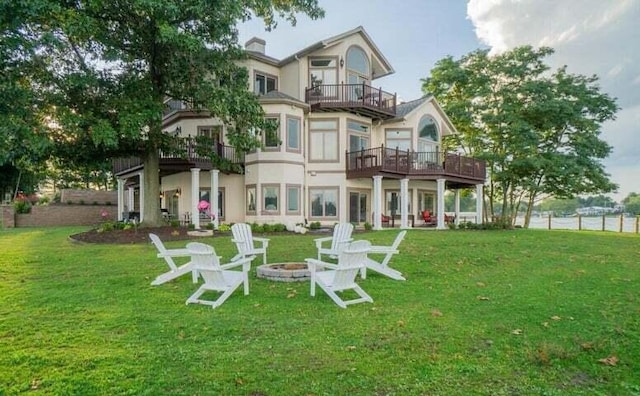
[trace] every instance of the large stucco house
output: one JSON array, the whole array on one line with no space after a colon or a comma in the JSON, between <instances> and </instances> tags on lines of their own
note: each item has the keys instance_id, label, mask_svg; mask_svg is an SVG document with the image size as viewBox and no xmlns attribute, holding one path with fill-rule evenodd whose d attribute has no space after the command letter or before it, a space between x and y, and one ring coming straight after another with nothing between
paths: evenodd
<instances>
[{"instance_id":1,"label":"large stucco house","mask_svg":"<svg viewBox=\"0 0 640 396\"><path fill-rule=\"evenodd\" d=\"M204 220L199 214L198 203L207 200L216 216L215 223L249 222L286 224L318 221L329 226L337 222L370 223L377 229L383 226L383 216L394 216L394 224L406 228L422 225L421 210L428 210L437 214L437 228L445 228L444 195L446 188L457 193L462 188L475 187L478 198L476 221L481 223L482 189L485 179L485 165L483 161L442 151L441 143L444 136L458 132L433 96L427 96L400 104L396 95L375 87L375 80L395 72L392 66L362 27L354 29L311 45L284 59L276 59L265 54L265 41L254 37L245 44L249 59L243 61L250 75L250 89L258 95L267 117L277 120L279 139L265 139L263 148L243 156L237 155L225 138L225 125L204 113L191 110L183 103L169 100L163 120L164 131L183 135L186 145L193 144L192 136L205 135L213 138L219 154L237 165L238 172L219 171L209 160L190 155L186 159L160 153L161 208L178 219L192 221L198 229ZM144 219L140 187L146 175L139 159L114 160L114 172L118 180L119 214L135 211Z\"/></svg>"}]
</instances>

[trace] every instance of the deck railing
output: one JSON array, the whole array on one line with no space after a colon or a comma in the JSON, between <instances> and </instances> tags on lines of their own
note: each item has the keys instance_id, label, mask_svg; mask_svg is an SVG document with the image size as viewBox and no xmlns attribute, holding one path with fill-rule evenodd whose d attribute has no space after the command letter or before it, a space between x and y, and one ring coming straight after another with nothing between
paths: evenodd
<instances>
[{"instance_id":1,"label":"deck railing","mask_svg":"<svg viewBox=\"0 0 640 396\"><path fill-rule=\"evenodd\" d=\"M473 158L445 152L414 152L382 147L378 147L346 153L347 174L355 175L382 172L401 174L409 176L428 175L445 175L462 177L477 180L484 180L486 176L486 166L484 161Z\"/></svg>"},{"instance_id":2,"label":"deck railing","mask_svg":"<svg viewBox=\"0 0 640 396\"><path fill-rule=\"evenodd\" d=\"M222 159L228 161L232 164L244 164L244 154L238 153L234 147L217 142L198 141L198 139L191 137L186 137L178 140L173 146L160 151L160 164L170 162L184 162L187 164L211 164L211 153L212 145L215 154ZM128 158L119 158L113 160L113 172L117 173L138 167L142 165L142 159L138 157L130 157Z\"/></svg>"},{"instance_id":3,"label":"deck railing","mask_svg":"<svg viewBox=\"0 0 640 396\"><path fill-rule=\"evenodd\" d=\"M321 84L306 89L305 96L306 103L323 107L363 107L380 111L392 115L396 115L396 95L368 85L361 82L361 84Z\"/></svg>"}]
</instances>

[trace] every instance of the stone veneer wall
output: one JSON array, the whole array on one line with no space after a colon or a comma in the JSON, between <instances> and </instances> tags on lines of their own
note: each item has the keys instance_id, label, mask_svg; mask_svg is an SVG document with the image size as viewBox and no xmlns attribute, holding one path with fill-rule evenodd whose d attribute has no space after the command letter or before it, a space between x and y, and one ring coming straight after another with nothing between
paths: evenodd
<instances>
[{"instance_id":1,"label":"stone veneer wall","mask_svg":"<svg viewBox=\"0 0 640 396\"><path fill-rule=\"evenodd\" d=\"M3 228L15 228L15 213L13 205L0 205L0 219L2 223Z\"/></svg>"},{"instance_id":2,"label":"stone veneer wall","mask_svg":"<svg viewBox=\"0 0 640 396\"><path fill-rule=\"evenodd\" d=\"M78 204L82 202L87 205L90 205L96 203L103 205L109 203L113 205L117 205L117 191L108 191L64 189L61 192L60 202L64 204L69 203Z\"/></svg>"},{"instance_id":3,"label":"stone veneer wall","mask_svg":"<svg viewBox=\"0 0 640 396\"><path fill-rule=\"evenodd\" d=\"M42 206L33 206L30 213L26 214L16 214L14 227L36 227L59 226L84 225L96 225L106 220L113 221L117 220L117 205L86 205L64 204L54 204ZM101 217L104 210L107 214L106 218ZM5 219L5 227L10 227Z\"/></svg>"}]
</instances>

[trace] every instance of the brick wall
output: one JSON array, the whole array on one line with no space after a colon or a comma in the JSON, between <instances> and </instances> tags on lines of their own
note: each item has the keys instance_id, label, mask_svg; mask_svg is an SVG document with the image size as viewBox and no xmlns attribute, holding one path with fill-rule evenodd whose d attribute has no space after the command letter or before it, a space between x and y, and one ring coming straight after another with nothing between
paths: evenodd
<instances>
[{"instance_id":1,"label":"brick wall","mask_svg":"<svg viewBox=\"0 0 640 396\"><path fill-rule=\"evenodd\" d=\"M2 223L2 227L7 228L15 228L15 221L14 208L11 204L9 205L0 205L0 219Z\"/></svg>"},{"instance_id":2,"label":"brick wall","mask_svg":"<svg viewBox=\"0 0 640 396\"><path fill-rule=\"evenodd\" d=\"M61 203L65 203L71 202L75 204L82 202L87 205L91 205L95 202L102 205L109 203L113 205L117 205L117 191L108 191L64 189L61 192Z\"/></svg>"},{"instance_id":3,"label":"brick wall","mask_svg":"<svg viewBox=\"0 0 640 396\"><path fill-rule=\"evenodd\" d=\"M104 221L102 215L103 209L108 214L106 219L112 221L117 220L117 206L113 205L77 205L59 204L57 205L33 206L29 214L15 214L15 227L40 227L55 226L78 225L95 225Z\"/></svg>"}]
</instances>

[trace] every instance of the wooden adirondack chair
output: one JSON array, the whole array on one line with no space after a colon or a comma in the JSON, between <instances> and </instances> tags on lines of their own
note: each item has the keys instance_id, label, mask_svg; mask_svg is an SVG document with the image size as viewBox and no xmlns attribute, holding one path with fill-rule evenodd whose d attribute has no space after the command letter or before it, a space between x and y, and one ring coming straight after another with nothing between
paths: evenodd
<instances>
[{"instance_id":1,"label":"wooden adirondack chair","mask_svg":"<svg viewBox=\"0 0 640 396\"><path fill-rule=\"evenodd\" d=\"M229 296L242 284L244 284L244 295L249 295L249 290L248 273L250 270L250 265L255 256L246 257L227 264L221 265L213 247L197 242L187 244L187 249L191 254L194 271L202 276L204 283L187 299L186 304L195 303L209 305L214 309L224 303ZM209 300L201 299L202 294L209 291L221 292L220 296L215 300ZM242 266L242 271L232 271L227 269Z\"/></svg>"},{"instance_id":2,"label":"wooden adirondack chair","mask_svg":"<svg viewBox=\"0 0 640 396\"><path fill-rule=\"evenodd\" d=\"M160 285L192 271L192 262L190 261L180 266L176 265L173 259L175 257L190 257L189 249L167 249L156 234L150 233L149 237L157 249L158 251L157 257L165 260L170 269L171 270L156 277L150 285ZM192 279L195 284L197 281L197 274L192 272Z\"/></svg>"},{"instance_id":3,"label":"wooden adirondack chair","mask_svg":"<svg viewBox=\"0 0 640 396\"><path fill-rule=\"evenodd\" d=\"M315 288L316 284L340 307L345 308L351 304L366 302L373 302L373 300L360 286L355 283L355 279L358 272L364 267L371 244L367 241L362 240L353 242L349 244L339 253L338 264L333 264L314 259L305 259L308 265L311 277L310 295L315 297ZM350 300L344 300L336 293L341 292L352 289L360 298ZM319 267L325 268L325 271L319 271Z\"/></svg>"},{"instance_id":4,"label":"wooden adirondack chair","mask_svg":"<svg viewBox=\"0 0 640 396\"><path fill-rule=\"evenodd\" d=\"M388 264L391 259L394 255L399 253L398 248L405 236L407 232L406 230L399 232L391 246L371 246L369 253L372 254L384 254L385 256L382 262L375 261L368 257L367 258L365 267L360 270L361 278L366 279L366 270L370 269L393 279L398 280L406 280L399 271L389 267Z\"/></svg>"},{"instance_id":5,"label":"wooden adirondack chair","mask_svg":"<svg viewBox=\"0 0 640 396\"><path fill-rule=\"evenodd\" d=\"M351 235L354 227L351 223L339 223L334 228L332 237L326 237L314 239L318 252L317 260L322 260L321 255L323 254L328 255L332 258L337 258L340 252L348 243L352 241ZM331 241L330 247L323 247L323 242Z\"/></svg>"},{"instance_id":6,"label":"wooden adirondack chair","mask_svg":"<svg viewBox=\"0 0 640 396\"><path fill-rule=\"evenodd\" d=\"M267 264L267 256L266 252L268 247L269 239L263 238L253 237L250 225L245 223L237 223L232 226L231 229L233 237L232 241L236 244L238 254L231 259L231 261L235 261L239 259L262 254L263 258L263 264ZM255 242L258 242L262 245L259 247L255 246Z\"/></svg>"}]
</instances>

